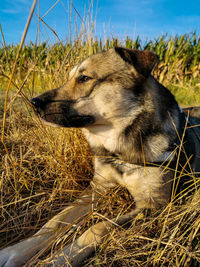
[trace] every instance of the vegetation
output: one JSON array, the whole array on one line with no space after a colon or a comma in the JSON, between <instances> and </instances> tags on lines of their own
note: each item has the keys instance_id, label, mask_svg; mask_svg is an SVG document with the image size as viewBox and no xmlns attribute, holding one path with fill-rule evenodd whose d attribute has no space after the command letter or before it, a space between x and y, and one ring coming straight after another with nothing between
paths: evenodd
<instances>
[{"instance_id":1,"label":"vegetation","mask_svg":"<svg viewBox=\"0 0 200 267\"><path fill-rule=\"evenodd\" d=\"M71 129L54 129L44 126L33 113L29 104L28 99L40 92L59 86L66 80L69 72L73 66L91 54L108 49L116 45L122 45L130 48L143 49L150 49L159 55L160 63L154 71L154 75L165 85L169 87L182 105L199 105L200 101L200 38L195 32L187 35L171 37L166 35L151 41L143 42L139 38L122 40L111 38L103 41L97 38L86 38L84 42L78 39L73 43L60 43L49 46L46 42L39 45L31 43L23 47L15 69L11 87L5 110L4 101L5 91L17 56L19 45L3 46L0 50L0 126L3 133L3 140L0 144L0 207L1 211L0 222L0 246L5 247L26 237L36 232L44 223L65 206L67 202L73 201L88 184L93 174L92 157L84 138L79 130ZM195 194L190 196L187 201L180 206L172 202L164 209L154 214L138 215L133 221L129 228L115 228L111 229L110 238L105 241L93 257L84 263L93 266L197 266L200 261L200 193L197 189ZM116 188L114 192L105 196L94 215L85 219L84 227L78 229L74 236L79 234L96 220L101 220L100 212L105 216L116 216L121 212L125 212L130 208L131 198L126 191ZM62 246L66 241L64 234L60 233L51 248ZM6 120L2 127L3 111L6 115Z\"/></svg>"},{"instance_id":2,"label":"vegetation","mask_svg":"<svg viewBox=\"0 0 200 267\"><path fill-rule=\"evenodd\" d=\"M44 90L44 88L50 88L55 87L63 83L67 78L67 76L72 67L89 55L108 49L117 45L125 46L129 48L142 49L147 49L152 51L159 55L160 63L153 73L164 85L169 87L176 96L178 101L185 105L192 104L198 104L200 100L200 39L195 32L190 34L185 34L181 36L169 37L166 35L153 40L142 43L139 37L132 41L128 36L124 42L117 39L108 39L104 42L95 38L91 39L87 39L83 43L79 40L73 43L67 43L65 44L59 43L49 46L46 42L39 45L32 43L24 46L21 52L14 75L14 80L18 85L26 79L24 86L24 90L28 89L32 93L39 90ZM18 44L0 48L0 76L1 86L5 88L6 77L9 77L11 73L11 66L13 66L19 48Z\"/></svg>"}]
</instances>

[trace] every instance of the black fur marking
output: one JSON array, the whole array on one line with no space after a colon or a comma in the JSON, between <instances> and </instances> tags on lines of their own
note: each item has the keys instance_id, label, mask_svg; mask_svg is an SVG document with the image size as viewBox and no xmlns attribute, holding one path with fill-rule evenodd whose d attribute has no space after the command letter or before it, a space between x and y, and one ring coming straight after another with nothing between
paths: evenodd
<instances>
[{"instance_id":1,"label":"black fur marking","mask_svg":"<svg viewBox=\"0 0 200 267\"><path fill-rule=\"evenodd\" d=\"M98 157L98 161L99 160L105 164L109 164L121 175L123 175L124 171L123 165L124 167L124 163L121 159L120 161L120 156L116 154L114 154L110 152L102 146L100 147L98 147L92 148L92 152Z\"/></svg>"},{"instance_id":2,"label":"black fur marking","mask_svg":"<svg viewBox=\"0 0 200 267\"><path fill-rule=\"evenodd\" d=\"M161 84L159 84L157 80L156 80L152 77L154 81L155 85L156 86L149 87L148 89L151 94L153 101L154 105L156 108L156 116L159 121L162 122L167 119L169 119L169 113L172 114L173 114L175 109L177 109L177 103L174 97L168 89L166 88Z\"/></svg>"},{"instance_id":3,"label":"black fur marking","mask_svg":"<svg viewBox=\"0 0 200 267\"><path fill-rule=\"evenodd\" d=\"M153 68L158 61L158 56L152 52L148 51L149 50L143 51L125 48L117 47L115 47L115 50L120 56L124 61L134 66L137 71L145 77L147 78L150 74Z\"/></svg>"},{"instance_id":4,"label":"black fur marking","mask_svg":"<svg viewBox=\"0 0 200 267\"><path fill-rule=\"evenodd\" d=\"M132 124L127 127L124 132L125 136L135 142L136 149L139 149L141 152L141 145L145 146L145 143L149 137L161 133L161 127L155 123L153 122L154 113L145 111L141 113L140 113L134 120Z\"/></svg>"}]
</instances>

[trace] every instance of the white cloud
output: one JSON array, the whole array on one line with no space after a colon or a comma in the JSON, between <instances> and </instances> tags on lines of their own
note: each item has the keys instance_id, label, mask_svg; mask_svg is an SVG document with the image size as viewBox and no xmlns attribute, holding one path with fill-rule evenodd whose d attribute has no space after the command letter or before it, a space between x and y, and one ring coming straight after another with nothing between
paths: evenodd
<instances>
[{"instance_id":1,"label":"white cloud","mask_svg":"<svg viewBox=\"0 0 200 267\"><path fill-rule=\"evenodd\" d=\"M30 0L26 1L28 0L14 0L16 1L10 0L5 0L5 7L1 9L0 10L2 12L6 14L15 14L24 13L24 11L28 11L31 6L32 1Z\"/></svg>"},{"instance_id":2,"label":"white cloud","mask_svg":"<svg viewBox=\"0 0 200 267\"><path fill-rule=\"evenodd\" d=\"M184 22L191 23L199 23L200 26L200 16L177 16L177 20L181 22L183 22L186 23Z\"/></svg>"},{"instance_id":3,"label":"white cloud","mask_svg":"<svg viewBox=\"0 0 200 267\"><path fill-rule=\"evenodd\" d=\"M2 9L1 12L8 14L18 14L19 12L19 10L13 9Z\"/></svg>"}]
</instances>

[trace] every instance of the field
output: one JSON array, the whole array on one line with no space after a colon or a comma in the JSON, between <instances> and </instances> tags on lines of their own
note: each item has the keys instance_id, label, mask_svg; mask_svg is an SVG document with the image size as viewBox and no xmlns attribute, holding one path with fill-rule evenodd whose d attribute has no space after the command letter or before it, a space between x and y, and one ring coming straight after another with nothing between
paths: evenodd
<instances>
[{"instance_id":1,"label":"field","mask_svg":"<svg viewBox=\"0 0 200 267\"><path fill-rule=\"evenodd\" d=\"M2 135L2 141L0 145L0 206L1 210L0 225L0 247L4 247L23 239L33 234L49 219L64 207L69 201L73 201L88 184L93 175L92 155L84 138L79 130L71 129L54 129L43 125L34 114L27 100L42 92L59 86L67 80L68 74L72 67L89 55L101 51L106 50L116 45L122 45L130 48L143 49L149 49L157 53L160 58L160 63L154 71L154 76L174 93L181 106L200 105L200 38L195 32L181 36L162 36L154 40L143 43L138 36L134 41L128 37L124 40L109 38L103 41L95 37L87 37L82 41L78 39L74 42L64 43L60 42L50 46L46 43L38 44L30 43L23 46L18 57L19 45L4 45L0 50L0 124ZM179 204L172 202L162 210L152 214L146 214L137 216L128 228L121 228L113 227L110 233L110 238L105 241L93 256L85 262L85 266L199 266L200 258L200 191L196 190L194 194L188 197L186 202ZM81 228L70 237L71 240L95 221L101 220L102 216L116 216L130 209L131 198L125 190L116 187L115 192L107 195L93 216L88 216ZM68 240L61 231L51 246L52 250L65 244ZM50 255L48 244L43 254L36 257L32 263L40 261L37 266L41 266L45 255ZM12 81L9 87L11 75Z\"/></svg>"}]
</instances>

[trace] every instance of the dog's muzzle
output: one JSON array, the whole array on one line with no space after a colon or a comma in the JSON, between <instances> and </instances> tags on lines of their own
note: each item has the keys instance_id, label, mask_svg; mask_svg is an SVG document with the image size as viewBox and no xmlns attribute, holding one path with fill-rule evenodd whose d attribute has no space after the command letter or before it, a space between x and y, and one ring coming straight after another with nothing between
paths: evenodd
<instances>
[{"instance_id":1,"label":"dog's muzzle","mask_svg":"<svg viewBox=\"0 0 200 267\"><path fill-rule=\"evenodd\" d=\"M34 108L37 115L43 119L44 121L52 123L62 127L72 127L79 128L86 127L93 124L95 121L94 117L89 115L82 115L78 114L75 110L74 111L72 106L71 108L69 102L67 109L66 106L62 107L58 113L58 111L54 112L50 112L46 111L46 106L48 106L47 101L46 102L38 97L36 97L32 99L31 98L30 102ZM53 102L56 103L56 102L57 101Z\"/></svg>"}]
</instances>

